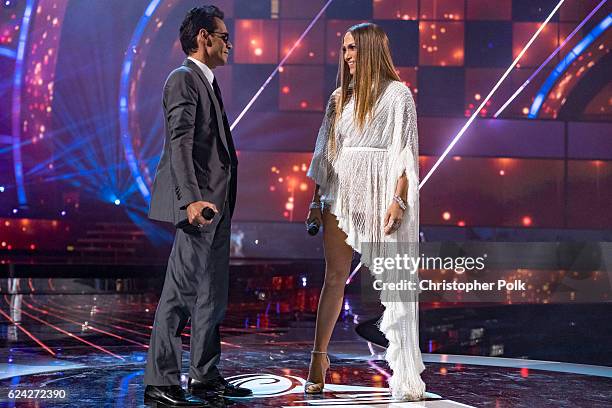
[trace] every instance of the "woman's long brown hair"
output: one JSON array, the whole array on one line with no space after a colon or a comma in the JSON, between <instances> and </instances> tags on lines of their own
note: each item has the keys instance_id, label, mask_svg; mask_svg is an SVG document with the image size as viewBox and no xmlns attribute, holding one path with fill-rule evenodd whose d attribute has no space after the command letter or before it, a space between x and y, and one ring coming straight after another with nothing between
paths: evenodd
<instances>
[{"instance_id":1,"label":"woman's long brown hair","mask_svg":"<svg viewBox=\"0 0 612 408\"><path fill-rule=\"evenodd\" d=\"M388 37L380 27L371 23L362 23L350 27L347 32L353 36L357 50L355 78L352 78L348 65L344 59L344 54L341 47L337 83L341 90L335 105L335 114L333 118L330 134L330 151L335 153L336 147L335 126L345 106L353 96L355 100L354 119L360 129L365 125L366 121L372 117L376 103L380 95L384 90L384 85L393 80L400 81L391 57Z\"/></svg>"}]
</instances>

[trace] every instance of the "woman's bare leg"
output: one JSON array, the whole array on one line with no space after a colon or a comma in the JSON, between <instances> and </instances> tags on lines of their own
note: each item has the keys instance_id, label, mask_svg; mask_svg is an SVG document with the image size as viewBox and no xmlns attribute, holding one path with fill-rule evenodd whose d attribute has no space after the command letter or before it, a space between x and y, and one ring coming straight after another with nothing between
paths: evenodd
<instances>
[{"instance_id":1,"label":"woman's bare leg","mask_svg":"<svg viewBox=\"0 0 612 408\"><path fill-rule=\"evenodd\" d=\"M323 234L326 265L325 278L319 301L316 322L314 350L323 352L327 352L329 342L342 307L346 281L350 272L353 250L345 241L347 235L339 227L335 216L327 210L323 212ZM323 382L322 362L325 358L325 354L313 354L310 365L308 379L314 382Z\"/></svg>"}]
</instances>

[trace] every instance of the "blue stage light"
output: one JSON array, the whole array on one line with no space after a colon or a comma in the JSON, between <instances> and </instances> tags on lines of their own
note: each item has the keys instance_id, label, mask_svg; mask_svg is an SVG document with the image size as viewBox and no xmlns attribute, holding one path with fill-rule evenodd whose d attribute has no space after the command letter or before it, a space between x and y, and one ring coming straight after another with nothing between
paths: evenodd
<instances>
[{"instance_id":1,"label":"blue stage light","mask_svg":"<svg viewBox=\"0 0 612 408\"><path fill-rule=\"evenodd\" d=\"M9 48L4 47L0 47L0 56L7 57L5 58L15 59L17 54L15 51Z\"/></svg>"},{"instance_id":2,"label":"blue stage light","mask_svg":"<svg viewBox=\"0 0 612 408\"><path fill-rule=\"evenodd\" d=\"M612 24L612 13L610 13L581 40L581 42L572 49L555 68L550 74L538 92L530 108L528 117L532 119L537 118L540 110L549 93L553 87L562 76L567 69L580 55L587 47L604 33Z\"/></svg>"},{"instance_id":3,"label":"blue stage light","mask_svg":"<svg viewBox=\"0 0 612 408\"><path fill-rule=\"evenodd\" d=\"M11 120L13 132L12 148L15 183L18 201L20 205L26 205L27 201L24 178L21 148L22 141L21 138L21 97L24 74L25 56L31 17L35 2L34 0L27 0L20 28L19 37L14 67L12 95L12 107ZM4 6L8 7L5 1ZM8 5L12 5L11 1Z\"/></svg>"},{"instance_id":4,"label":"blue stage light","mask_svg":"<svg viewBox=\"0 0 612 408\"><path fill-rule=\"evenodd\" d=\"M131 173L141 194L147 203L150 201L150 191L143 178L141 172L134 149L132 138L129 128L129 111L128 107L129 103L129 84L134 53L130 52L126 52L120 80L119 117L120 133L126 160ZM160 4L160 0L152 0L147 7L145 13L140 19L132 36L128 50L132 50L136 49L147 26L152 15Z\"/></svg>"},{"instance_id":5,"label":"blue stage light","mask_svg":"<svg viewBox=\"0 0 612 408\"><path fill-rule=\"evenodd\" d=\"M115 205L119 206L121 203L122 202L118 199L115 199L114 202Z\"/></svg>"}]
</instances>

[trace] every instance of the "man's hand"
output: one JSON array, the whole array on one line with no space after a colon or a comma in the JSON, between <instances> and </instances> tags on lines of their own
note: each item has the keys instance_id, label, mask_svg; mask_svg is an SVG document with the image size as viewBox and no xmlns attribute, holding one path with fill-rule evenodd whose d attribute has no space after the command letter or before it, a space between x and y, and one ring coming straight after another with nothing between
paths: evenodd
<instances>
[{"instance_id":1,"label":"man's hand","mask_svg":"<svg viewBox=\"0 0 612 408\"><path fill-rule=\"evenodd\" d=\"M218 210L215 204L209 202L203 201L197 201L188 205L186 209L188 220L190 224L196 226L212 224L212 220L207 220L202 216L202 212L204 208L209 207L217 214Z\"/></svg>"}]
</instances>

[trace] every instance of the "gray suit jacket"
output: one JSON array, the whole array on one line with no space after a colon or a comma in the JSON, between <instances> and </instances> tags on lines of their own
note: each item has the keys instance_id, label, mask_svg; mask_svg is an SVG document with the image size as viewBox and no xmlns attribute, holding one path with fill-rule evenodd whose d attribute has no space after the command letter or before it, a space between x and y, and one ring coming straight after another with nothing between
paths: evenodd
<instances>
[{"instance_id":1,"label":"gray suit jacket","mask_svg":"<svg viewBox=\"0 0 612 408\"><path fill-rule=\"evenodd\" d=\"M186 207L191 203L197 201L209 201L217 206L219 213L213 218L213 223L203 228L203 231L214 229L219 221L226 202L229 202L231 215L235 206L236 194L237 158L229 127L213 89L201 70L191 61L186 59L182 66L171 72L166 81L163 91L163 109L165 121L165 138L163 150L157 169L152 189L149 213L149 218L172 223L176 225L187 218Z\"/></svg>"}]
</instances>

